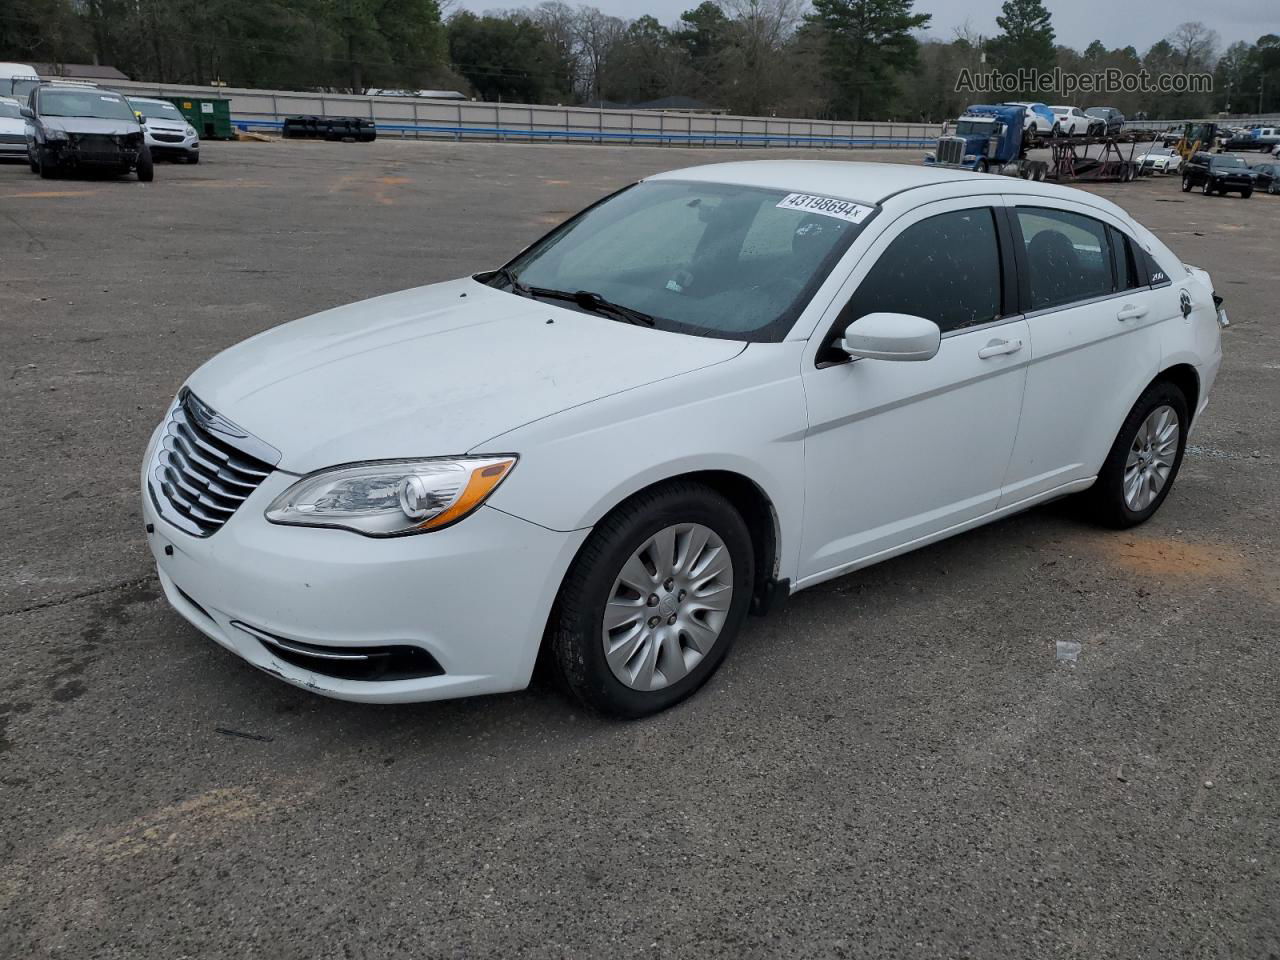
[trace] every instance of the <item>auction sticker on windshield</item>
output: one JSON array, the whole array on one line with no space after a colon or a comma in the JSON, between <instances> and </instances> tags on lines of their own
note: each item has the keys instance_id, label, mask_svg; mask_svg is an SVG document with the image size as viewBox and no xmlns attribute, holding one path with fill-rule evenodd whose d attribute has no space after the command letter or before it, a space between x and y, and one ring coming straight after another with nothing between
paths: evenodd
<instances>
[{"instance_id":1,"label":"auction sticker on windshield","mask_svg":"<svg viewBox=\"0 0 1280 960\"><path fill-rule=\"evenodd\" d=\"M832 217L855 223L859 223L872 212L872 208L848 201L827 197L794 193L788 195L775 206L779 208L809 212Z\"/></svg>"}]
</instances>

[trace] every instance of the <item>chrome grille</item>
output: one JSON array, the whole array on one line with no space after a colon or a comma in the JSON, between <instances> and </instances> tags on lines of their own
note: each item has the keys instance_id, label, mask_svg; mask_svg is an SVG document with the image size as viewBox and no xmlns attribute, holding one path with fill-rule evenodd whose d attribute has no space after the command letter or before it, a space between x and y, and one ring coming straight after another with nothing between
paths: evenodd
<instances>
[{"instance_id":1,"label":"chrome grille","mask_svg":"<svg viewBox=\"0 0 1280 960\"><path fill-rule=\"evenodd\" d=\"M272 471L279 458L278 452L209 408L185 388L170 411L155 451L148 478L148 485L157 508L168 521L194 536L207 537L217 531Z\"/></svg>"},{"instance_id":2,"label":"chrome grille","mask_svg":"<svg viewBox=\"0 0 1280 960\"><path fill-rule=\"evenodd\" d=\"M937 159L939 163L952 164L960 164L963 159L965 140L961 138L940 138L937 142Z\"/></svg>"}]
</instances>

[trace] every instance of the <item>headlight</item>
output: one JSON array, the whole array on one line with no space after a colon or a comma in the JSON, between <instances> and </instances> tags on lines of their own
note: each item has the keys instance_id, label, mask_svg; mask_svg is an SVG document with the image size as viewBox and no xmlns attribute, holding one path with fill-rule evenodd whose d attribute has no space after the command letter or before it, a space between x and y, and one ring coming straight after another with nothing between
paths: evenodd
<instances>
[{"instance_id":1,"label":"headlight","mask_svg":"<svg viewBox=\"0 0 1280 960\"><path fill-rule=\"evenodd\" d=\"M196 129L192 125L187 125L185 132L187 137L196 137L197 133Z\"/></svg>"},{"instance_id":2,"label":"headlight","mask_svg":"<svg viewBox=\"0 0 1280 960\"><path fill-rule=\"evenodd\" d=\"M58 129L45 130L45 139L49 141L66 141L69 139L68 135L65 131Z\"/></svg>"},{"instance_id":3,"label":"headlight","mask_svg":"<svg viewBox=\"0 0 1280 960\"><path fill-rule=\"evenodd\" d=\"M378 538L434 531L461 520L481 505L501 483L518 459L513 455L487 457L467 457L405 461L383 461L355 464L321 471L302 479L283 492L266 510L266 518L273 523L341 528Z\"/></svg>"}]
</instances>

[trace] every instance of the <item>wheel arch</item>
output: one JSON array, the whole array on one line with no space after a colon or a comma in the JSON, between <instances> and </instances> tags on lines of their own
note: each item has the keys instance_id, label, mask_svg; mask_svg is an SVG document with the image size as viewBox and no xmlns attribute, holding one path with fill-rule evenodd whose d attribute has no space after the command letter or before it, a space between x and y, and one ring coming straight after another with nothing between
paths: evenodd
<instances>
[{"instance_id":1,"label":"wheel arch","mask_svg":"<svg viewBox=\"0 0 1280 960\"><path fill-rule=\"evenodd\" d=\"M704 468L670 474L629 492L601 513L598 523L636 499L670 484L682 482L699 484L724 496L743 518L751 537L755 572L752 600L752 612L766 613L776 590L785 589L786 583L779 585L778 576L781 566L782 529L778 511L772 499L759 483L743 473L723 468ZM566 578L577 559L576 554L565 573Z\"/></svg>"},{"instance_id":2,"label":"wheel arch","mask_svg":"<svg viewBox=\"0 0 1280 960\"><path fill-rule=\"evenodd\" d=\"M1198 407L1200 395L1200 380L1199 375L1194 366L1189 363L1182 362L1170 366L1162 370L1152 382L1165 381L1170 382L1182 392L1187 401L1189 417L1194 421Z\"/></svg>"}]
</instances>

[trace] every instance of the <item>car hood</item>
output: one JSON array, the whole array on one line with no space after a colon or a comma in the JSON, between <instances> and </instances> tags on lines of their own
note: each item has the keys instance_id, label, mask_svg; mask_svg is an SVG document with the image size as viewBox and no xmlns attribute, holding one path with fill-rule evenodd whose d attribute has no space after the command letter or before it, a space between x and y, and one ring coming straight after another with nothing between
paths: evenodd
<instances>
[{"instance_id":1,"label":"car hood","mask_svg":"<svg viewBox=\"0 0 1280 960\"><path fill-rule=\"evenodd\" d=\"M219 354L193 374L187 385L205 404L282 452L279 468L298 474L353 461L461 454L502 433L581 404L730 359L743 351L743 342L681 335L623 323L498 291L468 278L404 291L345 306L276 327Z\"/></svg>"},{"instance_id":2,"label":"car hood","mask_svg":"<svg viewBox=\"0 0 1280 960\"><path fill-rule=\"evenodd\" d=\"M148 130L164 132L185 132L188 125L186 121L158 120L148 119L145 125Z\"/></svg>"},{"instance_id":3,"label":"car hood","mask_svg":"<svg viewBox=\"0 0 1280 960\"><path fill-rule=\"evenodd\" d=\"M116 120L87 117L53 117L43 116L39 120L46 130L59 130L73 134L88 134L121 135L138 132L140 127L139 123L126 120Z\"/></svg>"},{"instance_id":4,"label":"car hood","mask_svg":"<svg viewBox=\"0 0 1280 960\"><path fill-rule=\"evenodd\" d=\"M26 126L25 120L19 119L6 118L0 118L0 134L5 134L9 135L18 134L25 134Z\"/></svg>"}]
</instances>

